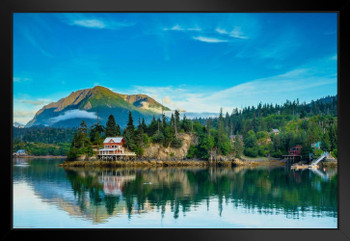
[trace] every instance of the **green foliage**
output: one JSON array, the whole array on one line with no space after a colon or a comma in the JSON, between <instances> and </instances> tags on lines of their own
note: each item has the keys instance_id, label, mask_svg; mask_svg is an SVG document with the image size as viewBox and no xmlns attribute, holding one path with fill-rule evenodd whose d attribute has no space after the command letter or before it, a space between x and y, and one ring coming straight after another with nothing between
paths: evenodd
<instances>
[{"instance_id":1,"label":"green foliage","mask_svg":"<svg viewBox=\"0 0 350 241\"><path fill-rule=\"evenodd\" d=\"M152 142L155 143L163 143L164 136L163 133L159 132L159 133L154 134L151 139Z\"/></svg>"},{"instance_id":2,"label":"green foliage","mask_svg":"<svg viewBox=\"0 0 350 241\"><path fill-rule=\"evenodd\" d=\"M106 125L105 133L105 137L110 137L122 135L121 134L120 126L116 123L114 116L112 114L110 115L109 116Z\"/></svg>"},{"instance_id":3,"label":"green foliage","mask_svg":"<svg viewBox=\"0 0 350 241\"><path fill-rule=\"evenodd\" d=\"M337 150L338 149L333 149L333 151L331 153L332 156L336 158L338 157L337 153L338 155Z\"/></svg>"},{"instance_id":4,"label":"green foliage","mask_svg":"<svg viewBox=\"0 0 350 241\"><path fill-rule=\"evenodd\" d=\"M104 131L104 127L98 124L95 124L91 129L89 134L90 142L94 145L101 145L103 142L104 138L102 136Z\"/></svg>"},{"instance_id":5,"label":"green foliage","mask_svg":"<svg viewBox=\"0 0 350 241\"><path fill-rule=\"evenodd\" d=\"M13 139L16 140L23 142L48 143L47 144L70 143L77 129L75 128L65 128L43 127L37 127L23 128L19 128L13 127Z\"/></svg>"},{"instance_id":6,"label":"green foliage","mask_svg":"<svg viewBox=\"0 0 350 241\"><path fill-rule=\"evenodd\" d=\"M245 148L244 153L244 155L251 157L257 157L259 153L259 148L256 146L252 147Z\"/></svg>"},{"instance_id":7,"label":"green foliage","mask_svg":"<svg viewBox=\"0 0 350 241\"><path fill-rule=\"evenodd\" d=\"M257 144L257 138L255 134L254 130L250 130L249 132L248 130L247 136L244 140L245 147L247 148L251 148L256 146Z\"/></svg>"},{"instance_id":8,"label":"green foliage","mask_svg":"<svg viewBox=\"0 0 350 241\"><path fill-rule=\"evenodd\" d=\"M172 141L170 146L173 148L181 148L183 144L181 139L175 138L177 139L175 139Z\"/></svg>"},{"instance_id":9,"label":"green foliage","mask_svg":"<svg viewBox=\"0 0 350 241\"><path fill-rule=\"evenodd\" d=\"M323 152L323 150L321 149L313 148L312 154L313 152L313 158L317 158L320 157Z\"/></svg>"},{"instance_id":10,"label":"green foliage","mask_svg":"<svg viewBox=\"0 0 350 241\"><path fill-rule=\"evenodd\" d=\"M221 109L219 117L213 118L190 120L185 115L181 121L178 110L169 119L164 115L157 119L154 115L149 125L140 117L138 127L134 127L132 112L129 112L127 124L123 132L125 147L141 156L144 148L149 146L150 142L157 143L165 147L181 148L183 142L178 137L178 133L192 133L198 141L196 145L191 144L187 157L194 157L208 159L214 150L219 155L226 155L231 154L237 158L243 154L250 157L267 156L279 157L286 154L291 147L297 145L302 145L301 153L305 158L312 152L311 143L321 141L321 150L315 152L332 151L333 155L337 155L337 136L336 97L328 97L308 104L288 101L284 105L259 104L258 106L246 107L239 111L235 108L231 114L223 114ZM50 128L14 128L14 149L24 149L29 153L66 153L72 160L82 154L92 155L92 145L101 145L105 136L113 136L120 135L120 125L115 121L114 116L110 114L105 127L98 124L94 125L89 129L83 121L78 129ZM243 135L243 141L239 137L231 143L229 135ZM281 133L276 135L270 131L277 128ZM43 147L42 143L51 143L56 145ZM68 152L69 142L72 146Z\"/></svg>"},{"instance_id":11,"label":"green foliage","mask_svg":"<svg viewBox=\"0 0 350 241\"><path fill-rule=\"evenodd\" d=\"M232 151L234 156L238 158L240 158L242 156L244 149L244 144L242 140L240 139L242 138L236 138L235 142L234 140Z\"/></svg>"},{"instance_id":12,"label":"green foliage","mask_svg":"<svg viewBox=\"0 0 350 241\"><path fill-rule=\"evenodd\" d=\"M187 119L185 115L184 115L183 119L180 123L180 127L184 132L188 133L192 131L192 124L191 120Z\"/></svg>"},{"instance_id":13,"label":"green foliage","mask_svg":"<svg viewBox=\"0 0 350 241\"><path fill-rule=\"evenodd\" d=\"M187 153L187 158L194 158L196 157L196 153L197 147L195 145L191 144Z\"/></svg>"},{"instance_id":14,"label":"green foliage","mask_svg":"<svg viewBox=\"0 0 350 241\"><path fill-rule=\"evenodd\" d=\"M68 160L73 161L77 159L80 155L87 154L88 156L92 156L93 152L90 140L88 137L88 130L87 126L84 121L82 121L78 130L74 135L71 147L67 155Z\"/></svg>"},{"instance_id":15,"label":"green foliage","mask_svg":"<svg viewBox=\"0 0 350 241\"><path fill-rule=\"evenodd\" d=\"M66 155L69 150L69 143L49 144L45 143L23 142L16 140L18 141L14 141L13 146L13 152L15 152L18 150L23 149L25 150L27 154L31 155L40 156L50 155L57 156L62 155L62 156Z\"/></svg>"}]
</instances>

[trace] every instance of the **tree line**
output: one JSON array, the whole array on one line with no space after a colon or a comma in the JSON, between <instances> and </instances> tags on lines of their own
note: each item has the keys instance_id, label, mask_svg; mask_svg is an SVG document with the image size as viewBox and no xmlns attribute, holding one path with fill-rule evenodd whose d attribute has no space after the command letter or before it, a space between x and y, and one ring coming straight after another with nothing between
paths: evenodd
<instances>
[{"instance_id":1,"label":"tree line","mask_svg":"<svg viewBox=\"0 0 350 241\"><path fill-rule=\"evenodd\" d=\"M331 151L333 156L337 157L337 96L329 96L312 102L308 104L299 102L298 100L292 102L288 100L282 105L262 104L246 107L240 110L235 108L230 115L227 111L225 115L221 111L219 117L215 118L200 118L193 121L197 122L207 129L207 131L199 131L199 145L193 146L189 155L208 158L208 151L215 149L214 153L222 155L232 154L239 157L243 154L249 157L266 156L280 157L283 155L288 154L288 150L295 145L301 145L303 158L308 157L309 153L319 156L324 151ZM310 144L321 141L321 149L312 148ZM272 133L272 129L278 129L279 134ZM238 137L231 141L231 146L229 137Z\"/></svg>"},{"instance_id":2,"label":"tree line","mask_svg":"<svg viewBox=\"0 0 350 241\"><path fill-rule=\"evenodd\" d=\"M131 111L129 111L127 126L122 130L112 114L109 116L105 126L97 123L90 128L89 129L83 120L74 136L72 142L71 147L67 155L69 160L76 160L79 155L86 154L92 157L93 153L93 146L103 147L103 142L106 137L120 136L122 135L125 141L124 146L129 150L136 153L137 156L142 156L144 152L144 148L148 147L150 143L157 143L164 147L180 148L182 145L182 140L178 138L178 133L183 132L190 132L192 127L192 122L184 117L180 122L180 113L176 110L171 116L170 120L163 114L156 119L155 115L148 126L143 118L138 120L138 125L134 126L134 122Z\"/></svg>"},{"instance_id":3,"label":"tree line","mask_svg":"<svg viewBox=\"0 0 350 241\"><path fill-rule=\"evenodd\" d=\"M216 156L225 156L230 155L234 157L246 156L251 157L279 157L286 154L292 146L301 145L303 157L308 157L309 153L313 153L316 157L324 151L331 151L333 156L337 157L337 96L328 96L307 104L288 100L283 105L261 104L245 107L241 109L234 108L230 114L221 110L219 116L215 118L208 118L188 119L185 114L181 119L180 114L176 109L169 118L163 114L156 116L147 124L144 119L139 118L137 126L130 111L126 127L122 130L113 115L109 116L105 126L98 123L88 128L83 120L79 128L72 129L62 128L14 128L14 150L23 144L33 141L56 144L63 143L70 143L70 147L63 145L70 160L74 160L82 154L93 155L93 146L102 147L104 138L115 136L123 136L125 140L125 147L139 156L143 155L145 149L152 143L157 143L164 147L181 148L182 142L179 133L190 133L195 137L187 153L187 158L209 159ZM310 144L321 141L321 149L312 148ZM270 131L277 128L280 132L276 135Z\"/></svg>"}]
</instances>

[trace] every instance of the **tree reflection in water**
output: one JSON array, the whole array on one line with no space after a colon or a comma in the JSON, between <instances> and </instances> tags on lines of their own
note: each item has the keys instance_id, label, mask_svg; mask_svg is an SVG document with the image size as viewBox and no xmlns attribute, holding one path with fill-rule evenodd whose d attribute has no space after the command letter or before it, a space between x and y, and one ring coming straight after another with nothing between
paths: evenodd
<instances>
[{"instance_id":1,"label":"tree reflection in water","mask_svg":"<svg viewBox=\"0 0 350 241\"><path fill-rule=\"evenodd\" d=\"M306 211L311 212L315 215L326 215L332 217L337 217L337 176L336 169L328 169L326 173L322 170L314 172L308 170L300 171L292 171L288 168L283 167L274 169L262 168L249 169L245 168L163 168L133 169L85 169L81 168L65 169L66 173L82 212L87 208L104 205L109 216L116 215L116 206L120 206L122 210L125 210L130 218L135 213L141 213L156 209L163 217L168 207L176 220L179 216L180 211L187 213L194 207L206 202L208 210L211 201L217 200L219 205L219 214L225 211L222 204L233 204L226 207L243 208L265 214L270 215L282 213L289 218L298 218Z\"/></svg>"}]
</instances>

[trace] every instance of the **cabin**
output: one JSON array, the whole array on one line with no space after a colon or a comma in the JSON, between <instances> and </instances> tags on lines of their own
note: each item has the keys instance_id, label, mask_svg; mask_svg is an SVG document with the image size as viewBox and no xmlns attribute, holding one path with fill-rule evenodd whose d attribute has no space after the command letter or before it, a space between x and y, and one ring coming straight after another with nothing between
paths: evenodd
<instances>
[{"instance_id":1,"label":"cabin","mask_svg":"<svg viewBox=\"0 0 350 241\"><path fill-rule=\"evenodd\" d=\"M12 154L15 156L23 156L27 155L25 151L26 150L21 149L19 150L18 150L14 153Z\"/></svg>"},{"instance_id":2,"label":"cabin","mask_svg":"<svg viewBox=\"0 0 350 241\"><path fill-rule=\"evenodd\" d=\"M103 141L104 148L100 149L99 150L99 155L109 155L120 154L124 153L124 150L123 145L125 142L124 138L119 136L115 137L108 137Z\"/></svg>"},{"instance_id":3,"label":"cabin","mask_svg":"<svg viewBox=\"0 0 350 241\"><path fill-rule=\"evenodd\" d=\"M269 133L276 135L280 134L280 131L277 129L271 129L273 130Z\"/></svg>"},{"instance_id":4,"label":"cabin","mask_svg":"<svg viewBox=\"0 0 350 241\"><path fill-rule=\"evenodd\" d=\"M106 137L103 143L104 147L98 150L98 157L102 159L109 160L116 160L127 159L127 161L129 157L135 157L136 155L137 154L131 152L127 152L123 146L125 142L124 138L121 136L118 136L114 137Z\"/></svg>"},{"instance_id":5,"label":"cabin","mask_svg":"<svg viewBox=\"0 0 350 241\"><path fill-rule=\"evenodd\" d=\"M289 154L290 155L296 156L301 155L301 150L302 146L301 145L297 145L295 146L291 148L290 147Z\"/></svg>"},{"instance_id":6,"label":"cabin","mask_svg":"<svg viewBox=\"0 0 350 241\"><path fill-rule=\"evenodd\" d=\"M288 152L288 155L283 155L283 158L293 162L296 161L300 161L302 156L301 155L301 150L302 146L301 145L297 145L295 146L290 148Z\"/></svg>"}]
</instances>

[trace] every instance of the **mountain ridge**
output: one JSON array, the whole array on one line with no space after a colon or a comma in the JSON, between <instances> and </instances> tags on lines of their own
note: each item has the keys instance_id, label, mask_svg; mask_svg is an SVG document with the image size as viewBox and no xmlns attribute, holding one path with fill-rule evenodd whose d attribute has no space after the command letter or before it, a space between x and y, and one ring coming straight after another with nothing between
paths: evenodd
<instances>
[{"instance_id":1,"label":"mountain ridge","mask_svg":"<svg viewBox=\"0 0 350 241\"><path fill-rule=\"evenodd\" d=\"M107 88L100 86L96 86L92 88L84 89L71 92L67 97L64 97L55 102L52 102L44 106L35 114L34 118L25 125L25 127L29 127L38 125L51 126L62 126L69 127L76 126L77 122L81 123L81 119L87 119L88 124L92 124L91 118L96 122L97 117L104 121L111 113L121 122L126 121L128 112L131 111L136 116L134 117L149 119L154 115L159 115L163 111L170 111L168 107L162 105L152 98L147 95L143 94L130 95L117 93ZM125 123L118 123L123 127ZM76 122L72 120L76 118Z\"/></svg>"}]
</instances>

